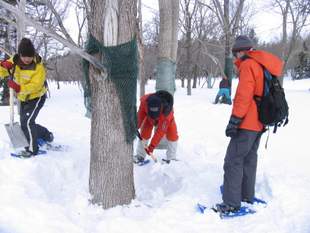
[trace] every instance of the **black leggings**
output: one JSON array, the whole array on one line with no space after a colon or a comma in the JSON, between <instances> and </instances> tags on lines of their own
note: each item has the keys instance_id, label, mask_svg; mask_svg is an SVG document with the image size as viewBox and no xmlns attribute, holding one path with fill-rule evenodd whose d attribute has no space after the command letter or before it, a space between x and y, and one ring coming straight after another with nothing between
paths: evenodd
<instances>
[{"instance_id":1,"label":"black leggings","mask_svg":"<svg viewBox=\"0 0 310 233\"><path fill-rule=\"evenodd\" d=\"M40 125L35 123L35 121L40 111L44 104L46 99L46 95L42 95L44 96L27 101L23 102L21 102L20 111L20 119L21 127L29 143L29 148L26 148L34 154L38 154L38 148L37 139L40 138L48 138L50 132L44 127Z\"/></svg>"}]
</instances>

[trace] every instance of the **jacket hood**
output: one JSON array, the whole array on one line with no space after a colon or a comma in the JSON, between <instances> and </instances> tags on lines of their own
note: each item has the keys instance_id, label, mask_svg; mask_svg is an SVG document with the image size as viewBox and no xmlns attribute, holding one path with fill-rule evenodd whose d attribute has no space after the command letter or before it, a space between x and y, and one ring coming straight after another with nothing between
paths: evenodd
<instances>
[{"instance_id":1,"label":"jacket hood","mask_svg":"<svg viewBox=\"0 0 310 233\"><path fill-rule=\"evenodd\" d=\"M257 62L263 66L272 74L276 76L280 76L282 75L284 63L283 62L280 58L268 52L260 50L255 50L251 51L248 51L247 54L249 57L253 59Z\"/></svg>"}]
</instances>

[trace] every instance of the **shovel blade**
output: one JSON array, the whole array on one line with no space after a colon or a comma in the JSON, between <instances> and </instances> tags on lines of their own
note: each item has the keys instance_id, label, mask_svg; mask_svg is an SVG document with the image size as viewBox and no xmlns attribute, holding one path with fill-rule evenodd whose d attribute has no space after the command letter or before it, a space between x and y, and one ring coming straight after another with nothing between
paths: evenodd
<instances>
[{"instance_id":1,"label":"shovel blade","mask_svg":"<svg viewBox=\"0 0 310 233\"><path fill-rule=\"evenodd\" d=\"M5 127L11 142L13 147L16 148L25 147L29 146L29 144L21 128L21 127L18 122L14 122L11 126L11 124L5 124Z\"/></svg>"}]
</instances>

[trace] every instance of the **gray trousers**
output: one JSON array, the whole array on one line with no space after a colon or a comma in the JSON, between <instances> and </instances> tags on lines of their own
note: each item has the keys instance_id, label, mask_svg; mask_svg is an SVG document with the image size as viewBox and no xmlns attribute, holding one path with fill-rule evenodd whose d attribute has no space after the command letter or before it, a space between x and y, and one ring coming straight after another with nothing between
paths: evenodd
<instances>
[{"instance_id":1,"label":"gray trousers","mask_svg":"<svg viewBox=\"0 0 310 233\"><path fill-rule=\"evenodd\" d=\"M255 186L257 163L257 152L259 145L262 132L249 131L249 130L240 129L236 137L232 138L228 146L224 162L224 185L223 194L222 198L224 203L238 208L241 204L241 200L245 199L250 200L254 199L255 190Z\"/></svg>"}]
</instances>

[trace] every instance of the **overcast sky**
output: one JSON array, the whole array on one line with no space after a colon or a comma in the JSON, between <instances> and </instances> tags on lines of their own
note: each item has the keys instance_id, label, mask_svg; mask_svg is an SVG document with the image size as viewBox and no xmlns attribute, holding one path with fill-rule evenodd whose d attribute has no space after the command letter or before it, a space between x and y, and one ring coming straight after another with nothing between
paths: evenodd
<instances>
[{"instance_id":1,"label":"overcast sky","mask_svg":"<svg viewBox=\"0 0 310 233\"><path fill-rule=\"evenodd\" d=\"M261 1L257 1L252 0L252 1L257 12L251 20L251 24L255 27L255 31L259 38L261 42L264 41L268 42L269 41L279 39L281 34L281 17L279 14L268 9L268 0ZM151 19L155 11L158 11L158 0L142 0L143 8L143 21ZM249 2L251 1L246 1Z\"/></svg>"},{"instance_id":2,"label":"overcast sky","mask_svg":"<svg viewBox=\"0 0 310 233\"><path fill-rule=\"evenodd\" d=\"M252 1L256 5L255 7L258 13L252 17L251 23L255 28L256 34L258 35L260 42L266 41L266 42L279 39L281 34L281 17L278 13L272 12L265 6L268 1L266 0L263 1L247 0L247 2ZM155 12L158 12L158 0L142 0L143 21L151 20ZM77 30L78 26L77 26L75 13L73 8L72 7L67 19L64 22L67 29L71 35L75 38L77 34Z\"/></svg>"}]
</instances>

